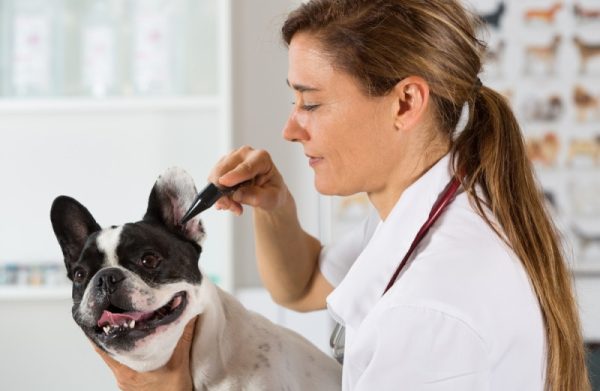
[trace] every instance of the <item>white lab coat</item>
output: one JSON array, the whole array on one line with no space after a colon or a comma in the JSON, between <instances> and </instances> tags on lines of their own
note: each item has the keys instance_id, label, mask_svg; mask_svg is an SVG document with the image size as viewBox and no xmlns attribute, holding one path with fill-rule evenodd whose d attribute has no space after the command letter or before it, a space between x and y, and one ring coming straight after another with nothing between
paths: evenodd
<instances>
[{"instance_id":1,"label":"white lab coat","mask_svg":"<svg viewBox=\"0 0 600 391\"><path fill-rule=\"evenodd\" d=\"M449 158L447 155L404 192L386 220L382 223L375 213L360 227L339 243L322 249L320 268L326 279L336 287L327 299L328 309L332 316L346 327L345 358L343 373L343 390L364 391L402 390L411 391L543 391L546 358L544 325L538 302L525 270L514 253L472 208L465 192L460 192L418 247L393 287L382 297L383 291L421 226L426 220L435 201L450 180Z\"/></svg>"}]
</instances>

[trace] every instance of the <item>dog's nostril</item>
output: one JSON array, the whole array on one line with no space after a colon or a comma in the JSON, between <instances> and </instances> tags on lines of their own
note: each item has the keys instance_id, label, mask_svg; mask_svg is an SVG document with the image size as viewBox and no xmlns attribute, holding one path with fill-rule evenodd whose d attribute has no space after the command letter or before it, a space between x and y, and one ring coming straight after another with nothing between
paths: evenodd
<instances>
[{"instance_id":1,"label":"dog's nostril","mask_svg":"<svg viewBox=\"0 0 600 391\"><path fill-rule=\"evenodd\" d=\"M100 290L104 291L106 293L110 294L114 293L117 289L120 282L126 278L119 272L108 272L98 276L96 287Z\"/></svg>"}]
</instances>

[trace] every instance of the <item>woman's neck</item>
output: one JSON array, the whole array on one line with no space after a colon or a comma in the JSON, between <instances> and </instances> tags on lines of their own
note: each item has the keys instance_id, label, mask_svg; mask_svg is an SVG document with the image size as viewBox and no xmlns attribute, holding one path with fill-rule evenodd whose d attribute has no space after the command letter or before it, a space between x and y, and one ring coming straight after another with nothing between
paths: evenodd
<instances>
[{"instance_id":1,"label":"woman's neck","mask_svg":"<svg viewBox=\"0 0 600 391\"><path fill-rule=\"evenodd\" d=\"M385 185L380 190L368 193L369 198L371 202L377 210L381 220L385 220L402 195L404 191L414 183L449 152L449 146L441 146L436 148L432 148L415 156L408 156L396 165L397 168L391 172Z\"/></svg>"}]
</instances>

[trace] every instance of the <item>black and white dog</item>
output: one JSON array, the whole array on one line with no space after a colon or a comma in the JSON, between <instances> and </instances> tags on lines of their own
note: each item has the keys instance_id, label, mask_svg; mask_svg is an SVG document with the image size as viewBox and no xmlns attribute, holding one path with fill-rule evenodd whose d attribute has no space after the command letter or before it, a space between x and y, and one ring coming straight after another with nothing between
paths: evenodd
<instances>
[{"instance_id":1,"label":"black and white dog","mask_svg":"<svg viewBox=\"0 0 600 391\"><path fill-rule=\"evenodd\" d=\"M246 310L235 298L218 288L202 275L198 263L205 234L201 221L197 216L182 227L178 223L197 193L193 181L182 169L171 169L158 178L151 192L146 213L141 221L102 229L84 206L70 197L62 196L55 199L51 211L52 225L63 253L68 275L73 283L73 318L89 338L118 361L137 371L149 371L160 367L168 361L188 321L200 313L192 347L191 366L195 390L339 390L341 386L341 366L294 331L277 326L258 314Z\"/></svg>"}]
</instances>

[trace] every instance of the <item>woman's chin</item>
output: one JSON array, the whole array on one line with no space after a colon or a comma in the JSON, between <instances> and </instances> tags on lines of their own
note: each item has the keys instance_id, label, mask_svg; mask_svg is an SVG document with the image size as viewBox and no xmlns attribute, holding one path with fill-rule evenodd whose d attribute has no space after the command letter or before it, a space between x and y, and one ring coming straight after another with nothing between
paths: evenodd
<instances>
[{"instance_id":1,"label":"woman's chin","mask_svg":"<svg viewBox=\"0 0 600 391\"><path fill-rule=\"evenodd\" d=\"M321 195L332 196L348 196L356 193L360 191L353 191L347 186L342 185L338 182L324 177L320 177L316 175L314 184L316 189Z\"/></svg>"},{"instance_id":2,"label":"woman's chin","mask_svg":"<svg viewBox=\"0 0 600 391\"><path fill-rule=\"evenodd\" d=\"M336 187L333 182L324 176L317 173L315 173L314 182L314 186L318 193L322 195L336 195L335 190Z\"/></svg>"}]
</instances>

